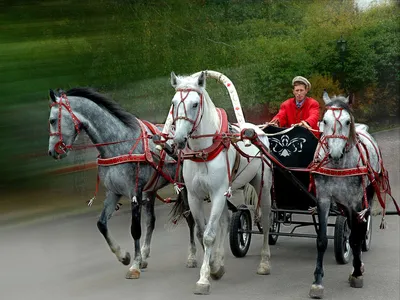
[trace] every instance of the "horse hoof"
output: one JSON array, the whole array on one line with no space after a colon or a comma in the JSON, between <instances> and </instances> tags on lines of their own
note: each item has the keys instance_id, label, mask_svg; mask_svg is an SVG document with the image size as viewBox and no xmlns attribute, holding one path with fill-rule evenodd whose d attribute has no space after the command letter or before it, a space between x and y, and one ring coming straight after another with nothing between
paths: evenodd
<instances>
[{"instance_id":1,"label":"horse hoof","mask_svg":"<svg viewBox=\"0 0 400 300\"><path fill-rule=\"evenodd\" d=\"M224 266L221 266L218 270L218 271L214 273L210 273L210 277L214 280L218 280L222 278L222 277L225 273L225 269Z\"/></svg>"},{"instance_id":2,"label":"horse hoof","mask_svg":"<svg viewBox=\"0 0 400 300\"><path fill-rule=\"evenodd\" d=\"M194 289L194 294L201 295L208 295L210 292L210 284L204 284L196 283L195 290Z\"/></svg>"},{"instance_id":3,"label":"horse hoof","mask_svg":"<svg viewBox=\"0 0 400 300\"><path fill-rule=\"evenodd\" d=\"M129 252L127 252L125 256L121 261L122 264L125 265L129 265L131 260L131 257Z\"/></svg>"},{"instance_id":4,"label":"horse hoof","mask_svg":"<svg viewBox=\"0 0 400 300\"><path fill-rule=\"evenodd\" d=\"M315 299L322 299L324 295L324 287L322 285L316 284L312 284L311 289L310 287L309 297Z\"/></svg>"},{"instance_id":5,"label":"horse hoof","mask_svg":"<svg viewBox=\"0 0 400 300\"><path fill-rule=\"evenodd\" d=\"M365 266L363 262L361 265L361 266L360 270L362 275L365 273ZM350 273L348 279L348 280L350 283L353 277L353 276L352 274L354 273ZM354 269L353 270L354 272Z\"/></svg>"},{"instance_id":6,"label":"horse hoof","mask_svg":"<svg viewBox=\"0 0 400 300\"><path fill-rule=\"evenodd\" d=\"M146 269L148 266L148 262L146 261L142 261L140 267L142 269Z\"/></svg>"},{"instance_id":7,"label":"horse hoof","mask_svg":"<svg viewBox=\"0 0 400 300\"><path fill-rule=\"evenodd\" d=\"M352 276L350 278L350 286L354 288L362 288L363 286L363 276L356 277Z\"/></svg>"},{"instance_id":8,"label":"horse hoof","mask_svg":"<svg viewBox=\"0 0 400 300\"><path fill-rule=\"evenodd\" d=\"M262 275L269 275L271 273L271 269L269 265L270 264L261 264L263 265L259 264L261 265L258 267L257 274Z\"/></svg>"},{"instance_id":9,"label":"horse hoof","mask_svg":"<svg viewBox=\"0 0 400 300\"><path fill-rule=\"evenodd\" d=\"M195 260L188 260L186 264L186 267L189 268L197 268L197 261Z\"/></svg>"},{"instance_id":10,"label":"horse hoof","mask_svg":"<svg viewBox=\"0 0 400 300\"><path fill-rule=\"evenodd\" d=\"M129 270L126 274L126 279L139 279L140 277L140 270L134 269L133 270Z\"/></svg>"}]
</instances>

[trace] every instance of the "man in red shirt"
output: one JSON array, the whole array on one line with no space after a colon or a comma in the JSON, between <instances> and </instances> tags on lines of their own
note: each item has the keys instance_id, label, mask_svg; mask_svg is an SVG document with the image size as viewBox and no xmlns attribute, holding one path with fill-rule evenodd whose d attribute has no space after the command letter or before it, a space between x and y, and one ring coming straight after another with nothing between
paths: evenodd
<instances>
[{"instance_id":1,"label":"man in red shirt","mask_svg":"<svg viewBox=\"0 0 400 300\"><path fill-rule=\"evenodd\" d=\"M288 99L281 104L279 112L268 124L283 127L289 127L295 125L302 126L308 129L318 130L319 110L320 107L318 101L310 97L306 97L307 94L311 87L310 82L305 78L301 76L297 76L293 78L292 82L294 98Z\"/></svg>"}]
</instances>

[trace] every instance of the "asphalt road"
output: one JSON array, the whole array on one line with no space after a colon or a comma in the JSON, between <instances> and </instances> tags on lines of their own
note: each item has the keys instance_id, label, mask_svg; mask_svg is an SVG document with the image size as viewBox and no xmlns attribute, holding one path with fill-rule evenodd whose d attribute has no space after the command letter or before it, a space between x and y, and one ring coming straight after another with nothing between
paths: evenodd
<instances>
[{"instance_id":1,"label":"asphalt road","mask_svg":"<svg viewBox=\"0 0 400 300\"><path fill-rule=\"evenodd\" d=\"M0 300L28 299L32 300L63 299L107 300L112 299L197 299L201 297L224 300L233 299L308 299L308 293L313 277L316 253L315 240L307 238L279 237L277 245L271 246L272 256L272 274L267 276L261 276L256 274L261 246L261 235L253 235L251 246L246 257L239 259L231 254L228 241L226 243L226 273L220 281L212 281L211 296L197 296L193 294L193 288L199 277L199 268L189 270L185 266L188 242L188 231L184 222L172 229L166 219L170 208L167 204L155 207L157 218L148 269L143 271L139 280L125 280L126 267L119 263L109 249L96 227L97 212L80 216L51 219L39 222L0 228ZM400 298L400 217L390 216L386 218L388 226L384 231L379 229L380 215L373 218L372 246L369 252L364 253L363 258L366 268L364 279L364 289L352 289L347 281L351 265L338 265L333 257L333 240L330 240L325 258L325 299L373 299L396 300ZM400 201L400 129L378 133L376 136L382 149L385 164L389 172L394 197ZM128 250L132 250L132 242L129 231L130 217L126 211L121 211L112 218L110 227L115 238ZM202 251L198 250L199 265L202 257ZM313 227L302 232L313 232Z\"/></svg>"}]
</instances>

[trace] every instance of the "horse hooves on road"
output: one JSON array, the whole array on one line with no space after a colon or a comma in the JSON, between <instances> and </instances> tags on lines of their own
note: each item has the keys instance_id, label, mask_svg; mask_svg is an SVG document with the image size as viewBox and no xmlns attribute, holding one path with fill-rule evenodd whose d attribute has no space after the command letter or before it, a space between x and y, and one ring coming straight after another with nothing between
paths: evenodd
<instances>
[{"instance_id":1,"label":"horse hooves on road","mask_svg":"<svg viewBox=\"0 0 400 300\"><path fill-rule=\"evenodd\" d=\"M225 269L224 266L221 266L218 271L214 273L210 273L210 277L214 280L218 280L222 278L222 277L225 273Z\"/></svg>"},{"instance_id":2,"label":"horse hooves on road","mask_svg":"<svg viewBox=\"0 0 400 300\"><path fill-rule=\"evenodd\" d=\"M324 295L324 287L322 285L312 284L309 294L309 297L315 299L322 299Z\"/></svg>"},{"instance_id":3,"label":"horse hooves on road","mask_svg":"<svg viewBox=\"0 0 400 300\"><path fill-rule=\"evenodd\" d=\"M271 272L271 267L269 265L263 264L265 265L260 265L257 270L257 274L260 275L269 275Z\"/></svg>"},{"instance_id":4,"label":"horse hooves on road","mask_svg":"<svg viewBox=\"0 0 400 300\"><path fill-rule=\"evenodd\" d=\"M204 284L196 283L195 289L194 290L194 294L201 295L206 295L210 294L210 284Z\"/></svg>"},{"instance_id":5,"label":"horse hooves on road","mask_svg":"<svg viewBox=\"0 0 400 300\"><path fill-rule=\"evenodd\" d=\"M350 282L350 286L354 288L362 288L363 286L363 276L356 277L352 276L351 275Z\"/></svg>"},{"instance_id":6,"label":"horse hooves on road","mask_svg":"<svg viewBox=\"0 0 400 300\"><path fill-rule=\"evenodd\" d=\"M131 257L129 252L127 252L126 255L121 261L123 265L129 265L131 260Z\"/></svg>"},{"instance_id":7,"label":"horse hooves on road","mask_svg":"<svg viewBox=\"0 0 400 300\"><path fill-rule=\"evenodd\" d=\"M126 279L139 279L140 277L140 270L134 269L133 270L129 270L126 274Z\"/></svg>"}]
</instances>

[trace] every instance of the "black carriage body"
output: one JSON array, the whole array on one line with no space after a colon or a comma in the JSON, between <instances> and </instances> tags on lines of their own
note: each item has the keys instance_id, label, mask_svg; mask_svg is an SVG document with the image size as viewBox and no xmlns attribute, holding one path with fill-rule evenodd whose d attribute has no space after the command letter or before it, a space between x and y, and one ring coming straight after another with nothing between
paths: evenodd
<instances>
[{"instance_id":1,"label":"black carriage body","mask_svg":"<svg viewBox=\"0 0 400 300\"><path fill-rule=\"evenodd\" d=\"M307 129L300 127L293 127L289 132L284 132L286 128L282 128L269 126L263 130L269 134L278 134L269 137L270 147L270 153L284 166L291 169L291 173L301 182L304 187L308 187L310 182L310 173L306 171L295 171L296 168L302 169L306 169L313 160L314 153L318 144L318 139ZM280 209L301 210L307 210L311 207L314 207L316 204L305 191L301 190L297 184L278 170L279 166L273 164L274 171L272 196L275 201L276 207Z\"/></svg>"}]
</instances>

